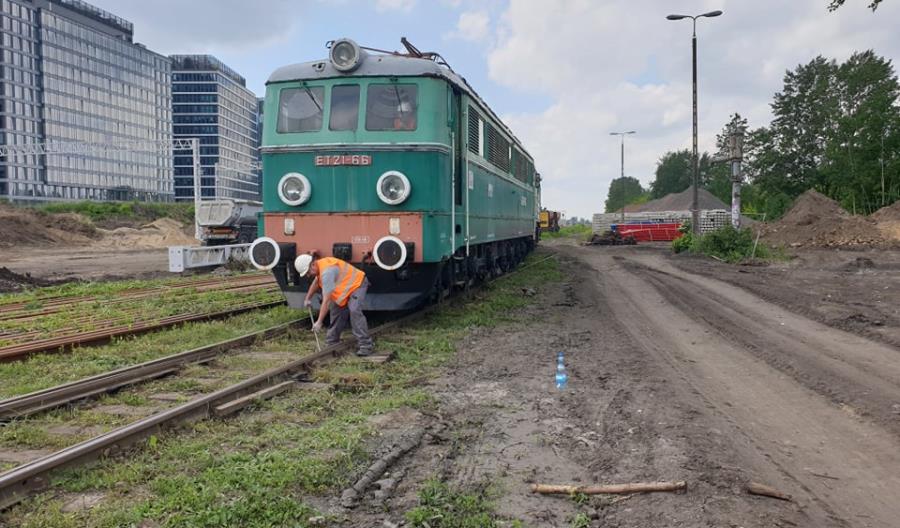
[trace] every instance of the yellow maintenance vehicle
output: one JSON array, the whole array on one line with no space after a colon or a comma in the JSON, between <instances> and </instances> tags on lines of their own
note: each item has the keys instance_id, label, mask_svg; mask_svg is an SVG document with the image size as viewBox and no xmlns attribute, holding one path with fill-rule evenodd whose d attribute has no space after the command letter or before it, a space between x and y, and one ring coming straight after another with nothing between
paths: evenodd
<instances>
[{"instance_id":1,"label":"yellow maintenance vehicle","mask_svg":"<svg viewBox=\"0 0 900 528\"><path fill-rule=\"evenodd\" d=\"M539 215L539 224L541 232L558 232L560 229L560 225L561 213L559 212L542 209Z\"/></svg>"}]
</instances>

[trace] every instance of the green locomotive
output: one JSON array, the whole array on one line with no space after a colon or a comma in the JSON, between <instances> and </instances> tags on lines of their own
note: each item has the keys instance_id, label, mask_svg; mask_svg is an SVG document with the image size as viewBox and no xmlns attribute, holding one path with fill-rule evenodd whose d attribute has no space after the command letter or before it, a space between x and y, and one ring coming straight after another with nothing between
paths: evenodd
<instances>
[{"instance_id":1,"label":"green locomotive","mask_svg":"<svg viewBox=\"0 0 900 528\"><path fill-rule=\"evenodd\" d=\"M263 176L263 210L260 236L250 247L251 260L257 269L272 270L291 307L301 307L308 285L294 270L293 261L301 252L336 257L363 268L370 281L366 310L404 310L441 297L451 290L506 271L523 259L536 243L540 178L529 153L460 75L455 74L436 54L423 54L403 39L409 54L375 53L346 38L331 43L329 59L292 65L274 71L267 83L262 154Z\"/></svg>"}]
</instances>

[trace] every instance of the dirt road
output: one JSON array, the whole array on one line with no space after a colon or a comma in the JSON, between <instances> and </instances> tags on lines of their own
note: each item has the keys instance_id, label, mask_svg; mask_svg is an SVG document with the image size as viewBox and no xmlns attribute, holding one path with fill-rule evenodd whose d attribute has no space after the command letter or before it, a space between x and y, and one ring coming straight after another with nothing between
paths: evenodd
<instances>
[{"instance_id":1,"label":"dirt road","mask_svg":"<svg viewBox=\"0 0 900 528\"><path fill-rule=\"evenodd\" d=\"M29 247L3 248L0 252L0 266L8 268L15 273L24 274L28 273L35 277L53 280L68 280L131 279L167 276L168 270L168 250L164 248L136 249L101 249L82 247L41 249Z\"/></svg>"},{"instance_id":2,"label":"dirt road","mask_svg":"<svg viewBox=\"0 0 900 528\"><path fill-rule=\"evenodd\" d=\"M599 248L559 245L555 249L569 278L562 287L540 292L540 301L529 310L530 321L508 331L474 334L462 347L458 364L436 386L446 430L394 472L406 476L387 509L398 512L415 505L415 495L423 481L437 473L447 480L472 486L490 482L498 492L498 512L532 526L570 526L578 514L593 517L592 526L797 526L896 527L900 512L900 350L817 322L766 301L734 285L677 270L664 252L640 247ZM611 483L686 479L688 491L576 502L567 498L531 495L529 483L578 484ZM743 488L752 479L793 495L792 502L749 496ZM552 387L556 352L564 351L571 379L568 389L561 392ZM362 525L380 518L400 520L371 507Z\"/></svg>"}]
</instances>

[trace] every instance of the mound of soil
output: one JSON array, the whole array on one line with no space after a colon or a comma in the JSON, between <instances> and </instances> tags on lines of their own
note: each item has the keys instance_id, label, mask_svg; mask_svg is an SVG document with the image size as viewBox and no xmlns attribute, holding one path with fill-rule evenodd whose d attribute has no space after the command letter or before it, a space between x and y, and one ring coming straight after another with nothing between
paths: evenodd
<instances>
[{"instance_id":1,"label":"mound of soil","mask_svg":"<svg viewBox=\"0 0 900 528\"><path fill-rule=\"evenodd\" d=\"M0 293L5 293L18 292L33 287L41 287L50 286L67 282L67 280L53 280L37 278L28 273L22 274L16 273L5 267L0 267Z\"/></svg>"},{"instance_id":2,"label":"mound of soil","mask_svg":"<svg viewBox=\"0 0 900 528\"><path fill-rule=\"evenodd\" d=\"M900 200L891 205L883 207L871 215L870 218L875 221L883 236L896 242L900 242Z\"/></svg>"},{"instance_id":3,"label":"mound of soil","mask_svg":"<svg viewBox=\"0 0 900 528\"><path fill-rule=\"evenodd\" d=\"M185 227L181 222L168 218L160 218L139 228L121 227L111 230L99 230L102 234L103 239L92 246L99 248L135 249L144 248L160 248L177 245L197 245L197 240L185 233Z\"/></svg>"},{"instance_id":4,"label":"mound of soil","mask_svg":"<svg viewBox=\"0 0 900 528\"><path fill-rule=\"evenodd\" d=\"M879 223L886 222L900 222L900 200L890 205L884 207L871 214L870 218Z\"/></svg>"},{"instance_id":5,"label":"mound of soil","mask_svg":"<svg viewBox=\"0 0 900 528\"><path fill-rule=\"evenodd\" d=\"M875 221L867 217L851 215L836 202L814 190L808 190L797 198L791 208L780 220L761 226L762 238L770 244L794 247L832 247L877 246L889 245L890 241L877 226Z\"/></svg>"},{"instance_id":6,"label":"mound of soil","mask_svg":"<svg viewBox=\"0 0 900 528\"><path fill-rule=\"evenodd\" d=\"M0 247L9 247L23 245L43 246L48 245L76 245L87 244L100 237L100 233L90 221L80 215L71 213L59 214L48 214L33 209L0 204L0 224L3 230L3 235L0 239Z\"/></svg>"}]
</instances>

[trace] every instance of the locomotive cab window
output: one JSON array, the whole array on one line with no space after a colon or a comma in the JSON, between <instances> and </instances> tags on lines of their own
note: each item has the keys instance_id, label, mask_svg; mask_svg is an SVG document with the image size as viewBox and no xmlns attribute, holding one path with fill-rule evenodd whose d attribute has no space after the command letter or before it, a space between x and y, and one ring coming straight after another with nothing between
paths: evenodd
<instances>
[{"instance_id":1,"label":"locomotive cab window","mask_svg":"<svg viewBox=\"0 0 900 528\"><path fill-rule=\"evenodd\" d=\"M412 84L371 84L367 90L366 119L366 129L372 131L412 131L417 129L417 86Z\"/></svg>"},{"instance_id":2,"label":"locomotive cab window","mask_svg":"<svg viewBox=\"0 0 900 528\"><path fill-rule=\"evenodd\" d=\"M277 129L277 133L289 133L319 131L322 127L323 119L324 87L306 87L299 88L290 88L281 90L280 96Z\"/></svg>"},{"instance_id":3,"label":"locomotive cab window","mask_svg":"<svg viewBox=\"0 0 900 528\"><path fill-rule=\"evenodd\" d=\"M331 101L329 125L329 129L333 131L356 130L358 125L360 89L359 85L337 85L332 88L331 95Z\"/></svg>"}]
</instances>

